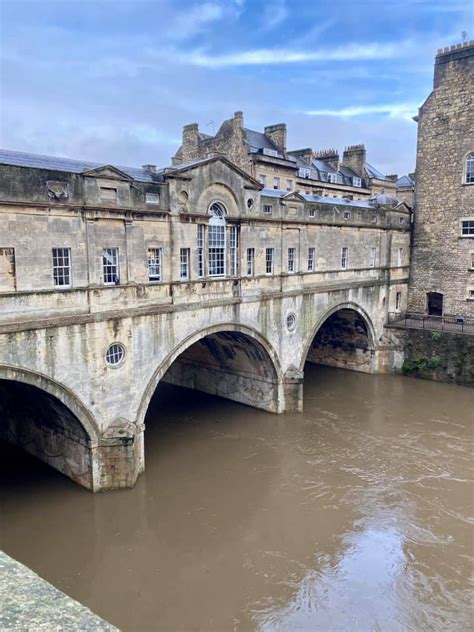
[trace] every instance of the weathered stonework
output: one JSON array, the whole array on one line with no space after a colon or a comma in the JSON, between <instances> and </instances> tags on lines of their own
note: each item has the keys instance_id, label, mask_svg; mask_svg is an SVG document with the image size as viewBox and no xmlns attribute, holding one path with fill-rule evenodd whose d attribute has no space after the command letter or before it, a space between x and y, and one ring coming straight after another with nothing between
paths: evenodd
<instances>
[{"instance_id":1,"label":"weathered stonework","mask_svg":"<svg viewBox=\"0 0 474 632\"><path fill-rule=\"evenodd\" d=\"M371 371L391 371L402 363L400 343L384 334L388 311L405 310L409 264L410 213L404 204L360 203L266 190L239 168L223 158L217 157L155 173L108 166L83 168L70 162L60 169L14 164L0 165L0 246L14 250L15 286L5 280L0 288L0 412L3 437L26 448L92 491L132 486L144 466L145 417L150 400L160 380L208 392L276 413L302 410L304 362L315 358L313 340L328 318L339 312L344 324L344 354L331 337L320 360L332 364ZM210 267L210 229L216 218L210 212L216 203L224 210L224 272L213 277ZM53 270L52 248L69 248L71 265L68 287L57 287ZM118 248L117 266L112 281L106 285L104 249ZM125 354L115 367L106 363L106 352L111 344L121 344ZM153 279L147 255L151 249L161 251L160 276ZM69 197L51 200L48 183L63 182ZM267 248L272 248L272 267L268 269ZM253 249L251 271L248 264L249 249ZM183 251L188 265L183 278ZM344 266L341 259L343 248L347 248ZM290 270L290 251L295 267Z\"/></svg>"},{"instance_id":2,"label":"weathered stonework","mask_svg":"<svg viewBox=\"0 0 474 632\"><path fill-rule=\"evenodd\" d=\"M439 51L435 61L434 89L420 109L418 117L418 145L417 150L414 229L409 299L409 311L428 313L428 293L443 294L442 315L474 317L474 300L470 299L469 292L474 289L474 268L471 258L474 254L474 235L462 236L461 219L474 219L474 183L466 183L465 164L467 155L474 150L474 109L473 105L474 85L474 42Z\"/></svg>"}]
</instances>

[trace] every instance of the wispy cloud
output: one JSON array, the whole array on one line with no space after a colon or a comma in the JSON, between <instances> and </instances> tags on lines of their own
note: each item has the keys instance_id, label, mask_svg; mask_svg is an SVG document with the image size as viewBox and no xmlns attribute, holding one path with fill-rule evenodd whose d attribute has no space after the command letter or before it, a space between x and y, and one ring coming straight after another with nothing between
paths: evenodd
<instances>
[{"instance_id":1,"label":"wispy cloud","mask_svg":"<svg viewBox=\"0 0 474 632\"><path fill-rule=\"evenodd\" d=\"M331 49L320 49L311 51L295 50L283 48L269 49L258 49L218 55L214 55L196 50L185 54L178 54L177 59L182 63L208 68L220 68L238 66L273 65L280 64L298 64L311 62L381 60L399 58L407 55L412 46L410 41L385 44L376 43L353 44Z\"/></svg>"},{"instance_id":2,"label":"wispy cloud","mask_svg":"<svg viewBox=\"0 0 474 632\"><path fill-rule=\"evenodd\" d=\"M344 118L348 118L374 114L385 114L391 117L397 118L410 119L417 113L419 106L413 103L401 103L397 104L378 104L372 105L350 106L338 109L317 109L307 110L303 113L310 116L331 116Z\"/></svg>"},{"instance_id":3,"label":"wispy cloud","mask_svg":"<svg viewBox=\"0 0 474 632\"><path fill-rule=\"evenodd\" d=\"M285 21L289 14L285 0L275 0L268 2L266 2L263 13L262 25L264 30L268 31L274 29Z\"/></svg>"}]
</instances>

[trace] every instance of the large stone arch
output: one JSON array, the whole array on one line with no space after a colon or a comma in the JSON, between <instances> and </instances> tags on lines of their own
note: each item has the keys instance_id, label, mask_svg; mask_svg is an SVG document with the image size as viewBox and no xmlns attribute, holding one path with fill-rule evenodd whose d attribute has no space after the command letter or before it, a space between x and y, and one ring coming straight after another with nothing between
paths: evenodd
<instances>
[{"instance_id":1,"label":"large stone arch","mask_svg":"<svg viewBox=\"0 0 474 632\"><path fill-rule=\"evenodd\" d=\"M96 456L100 441L98 427L92 415L81 401L69 388L42 374L15 366L0 365L0 437L34 455L69 477L76 482L90 489L98 489L98 472Z\"/></svg>"},{"instance_id":2,"label":"large stone arch","mask_svg":"<svg viewBox=\"0 0 474 632\"><path fill-rule=\"evenodd\" d=\"M371 354L373 357L376 349L376 339L377 341L376 331L372 319L365 309L356 303L349 301L336 304L332 306L318 317L316 322L307 338L304 342L302 355L300 363L300 371L304 371L304 367L307 361L310 350L317 336L321 329L328 321L333 316L340 312L346 310L354 312L363 320L367 329L367 337ZM369 372L373 371L373 362L371 364Z\"/></svg>"},{"instance_id":3,"label":"large stone arch","mask_svg":"<svg viewBox=\"0 0 474 632\"><path fill-rule=\"evenodd\" d=\"M278 408L280 396L280 390L283 378L283 374L280 362L277 353L273 347L258 331L251 327L239 324L223 322L223 323L215 324L186 337L172 350L155 370L148 381L140 401L137 417L137 425L142 426L151 399L159 383L163 377L179 357L194 345L200 341L214 334L223 334L235 332L243 335L252 340L258 347L264 351L269 361L274 372L274 380L273 384L276 398L275 407L264 408L273 412L282 412Z\"/></svg>"}]
</instances>

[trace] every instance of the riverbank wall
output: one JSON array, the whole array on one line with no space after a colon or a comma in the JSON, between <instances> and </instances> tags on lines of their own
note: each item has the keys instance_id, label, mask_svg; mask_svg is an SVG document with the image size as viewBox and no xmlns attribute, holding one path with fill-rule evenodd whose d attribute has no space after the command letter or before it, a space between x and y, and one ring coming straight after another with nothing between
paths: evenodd
<instances>
[{"instance_id":1,"label":"riverbank wall","mask_svg":"<svg viewBox=\"0 0 474 632\"><path fill-rule=\"evenodd\" d=\"M458 333L443 331L433 331L418 329L407 329L397 332L397 336L404 339L404 361L401 369L404 374L420 378L474 387L474 336Z\"/></svg>"}]
</instances>

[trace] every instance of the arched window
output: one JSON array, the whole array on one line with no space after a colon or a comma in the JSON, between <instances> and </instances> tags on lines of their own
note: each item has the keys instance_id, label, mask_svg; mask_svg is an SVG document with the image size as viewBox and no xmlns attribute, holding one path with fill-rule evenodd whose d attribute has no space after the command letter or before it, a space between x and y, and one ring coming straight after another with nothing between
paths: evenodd
<instances>
[{"instance_id":1,"label":"arched window","mask_svg":"<svg viewBox=\"0 0 474 632\"><path fill-rule=\"evenodd\" d=\"M209 221L208 244L208 264L209 276L225 276L226 246L226 223L225 216L226 212L225 208L222 204L215 202L210 206L209 211L210 218Z\"/></svg>"},{"instance_id":2,"label":"arched window","mask_svg":"<svg viewBox=\"0 0 474 632\"><path fill-rule=\"evenodd\" d=\"M465 183L470 184L474 184L474 152L467 155L465 163Z\"/></svg>"}]
</instances>

